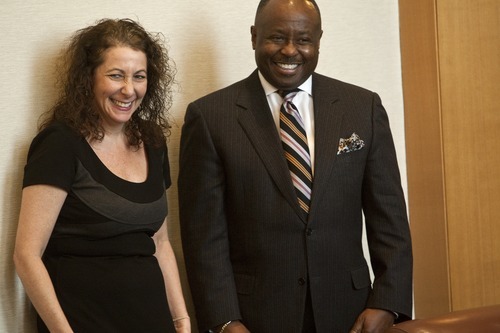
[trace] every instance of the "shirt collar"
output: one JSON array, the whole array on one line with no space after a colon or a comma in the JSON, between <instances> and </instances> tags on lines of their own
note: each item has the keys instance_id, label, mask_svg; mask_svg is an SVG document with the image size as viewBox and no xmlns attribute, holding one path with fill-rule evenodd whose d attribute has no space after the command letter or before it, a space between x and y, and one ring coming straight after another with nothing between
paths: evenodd
<instances>
[{"instance_id":1,"label":"shirt collar","mask_svg":"<svg viewBox=\"0 0 500 333\"><path fill-rule=\"evenodd\" d=\"M265 92L266 96L268 96L273 93L277 91L278 89L276 88L267 81L261 73L262 72L258 71L260 81ZM311 97L312 95L312 76L308 76L310 77L301 85L298 88L303 91L308 93Z\"/></svg>"}]
</instances>

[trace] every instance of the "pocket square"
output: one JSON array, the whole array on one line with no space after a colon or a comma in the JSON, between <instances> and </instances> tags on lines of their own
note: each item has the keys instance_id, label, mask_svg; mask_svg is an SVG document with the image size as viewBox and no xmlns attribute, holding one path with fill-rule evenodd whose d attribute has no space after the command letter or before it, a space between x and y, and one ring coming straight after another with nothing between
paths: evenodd
<instances>
[{"instance_id":1,"label":"pocket square","mask_svg":"<svg viewBox=\"0 0 500 333\"><path fill-rule=\"evenodd\" d=\"M365 144L363 140L355 133L354 133L348 138L340 138L339 143L337 155L342 155L340 154L348 153L359 150L363 148Z\"/></svg>"}]
</instances>

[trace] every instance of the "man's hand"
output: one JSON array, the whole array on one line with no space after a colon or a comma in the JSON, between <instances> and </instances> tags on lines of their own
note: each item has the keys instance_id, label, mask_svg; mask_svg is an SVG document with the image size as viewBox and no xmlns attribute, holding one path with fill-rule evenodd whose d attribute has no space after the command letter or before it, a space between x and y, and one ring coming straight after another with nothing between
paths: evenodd
<instances>
[{"instance_id":1,"label":"man's hand","mask_svg":"<svg viewBox=\"0 0 500 333\"><path fill-rule=\"evenodd\" d=\"M365 309L358 317L349 333L383 333L394 324L395 315L391 312L385 310L377 309Z\"/></svg>"}]
</instances>

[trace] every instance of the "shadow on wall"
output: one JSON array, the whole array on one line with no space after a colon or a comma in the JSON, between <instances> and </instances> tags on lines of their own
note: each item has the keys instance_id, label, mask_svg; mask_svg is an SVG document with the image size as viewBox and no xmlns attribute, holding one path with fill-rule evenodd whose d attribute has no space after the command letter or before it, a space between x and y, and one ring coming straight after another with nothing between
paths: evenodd
<instances>
[{"instance_id":1,"label":"shadow on wall","mask_svg":"<svg viewBox=\"0 0 500 333\"><path fill-rule=\"evenodd\" d=\"M55 100L57 93L55 89L56 75L55 76L56 62L59 50L47 50L47 41L41 41L38 48L40 56L35 56L31 68L33 75L29 77L33 80L25 85L32 87L27 93L29 101L27 113L29 119L27 124L22 124L18 127L29 132L20 133L14 141L16 145L6 167L5 184L3 195L5 199L2 209L4 218L0 226L0 231L2 246L5 250L4 254L3 273L0 279L0 288L2 313L4 317L0 319L1 326L5 327L9 333L27 333L36 332L35 323L36 313L29 300L16 273L12 259L13 255L22 191L22 183L27 154L31 140L36 135L39 116L49 108Z\"/></svg>"},{"instance_id":2,"label":"shadow on wall","mask_svg":"<svg viewBox=\"0 0 500 333\"><path fill-rule=\"evenodd\" d=\"M217 64L217 59L221 56L217 53L225 51L217 46L217 39L211 36L216 36L213 25L206 17L205 9L199 9L191 19L184 22L185 26L175 27L184 31L192 31L190 39L183 40L167 41L170 54L175 62L177 70L176 80L177 84L174 88L174 102L170 111L171 115L171 134L168 140L169 158L172 184L167 193L169 207L168 224L170 240L177 259L182 286L185 299L191 319L193 333L198 332L195 313L187 278L181 240L178 204L177 185L179 166L179 155L180 139L185 112L189 103L219 88L223 83L219 81L220 71ZM172 35L174 31L167 31L164 35Z\"/></svg>"},{"instance_id":3,"label":"shadow on wall","mask_svg":"<svg viewBox=\"0 0 500 333\"><path fill-rule=\"evenodd\" d=\"M0 281L0 285L2 304L3 309L1 313L6 316L2 319L4 327L17 329L11 332L35 332L34 327L34 321L35 313L28 298L25 295L22 285L16 274L12 259L21 197L21 190L24 164L26 154L28 150L29 143L23 142L14 150L15 154L10 160L10 164L7 168L6 183L4 189L4 202L3 213L5 217L0 226L2 238L2 246L7 250L4 254L4 273Z\"/></svg>"}]
</instances>

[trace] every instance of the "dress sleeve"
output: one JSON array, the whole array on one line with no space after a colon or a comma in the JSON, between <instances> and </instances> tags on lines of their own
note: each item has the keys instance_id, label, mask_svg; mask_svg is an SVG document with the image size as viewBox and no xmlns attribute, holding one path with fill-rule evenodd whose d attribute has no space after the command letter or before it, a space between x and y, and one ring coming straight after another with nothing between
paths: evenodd
<instances>
[{"instance_id":1,"label":"dress sleeve","mask_svg":"<svg viewBox=\"0 0 500 333\"><path fill-rule=\"evenodd\" d=\"M74 179L76 167L76 157L74 151L76 136L67 128L60 124L50 126L39 133L33 140L28 153L27 162L24 171L23 188L32 185L42 184L55 186L69 192Z\"/></svg>"},{"instance_id":2,"label":"dress sleeve","mask_svg":"<svg viewBox=\"0 0 500 333\"><path fill-rule=\"evenodd\" d=\"M162 153L162 164L163 176L165 187L165 189L168 189L171 185L171 181L170 170L168 154L168 149L166 145L165 145L163 150Z\"/></svg>"}]
</instances>

